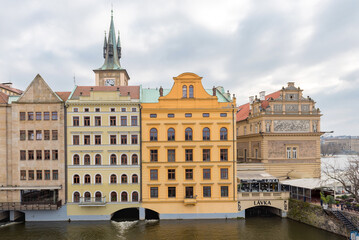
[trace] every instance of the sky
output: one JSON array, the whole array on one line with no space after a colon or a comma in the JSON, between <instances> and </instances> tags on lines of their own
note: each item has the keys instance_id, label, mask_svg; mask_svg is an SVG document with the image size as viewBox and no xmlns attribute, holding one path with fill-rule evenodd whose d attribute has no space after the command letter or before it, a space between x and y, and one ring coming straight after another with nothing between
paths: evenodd
<instances>
[{"instance_id":1,"label":"sky","mask_svg":"<svg viewBox=\"0 0 359 240\"><path fill-rule=\"evenodd\" d=\"M102 51L104 34L109 28L112 6L114 13L115 30L120 32L122 51L121 66L127 70L130 76L130 85L171 88L172 78L184 72L192 72L202 77L202 83L206 89L221 85L237 96L238 105L248 102L248 96L259 95L259 91L275 92L292 81L303 90L304 96L309 96L315 100L322 113L321 131L334 131L333 135L359 135L359 112L352 106L359 101L359 0L300 0L188 0L138 0L134 1L126 0L67 0L57 1L35 0L10 1L0 0L0 82L12 82L16 88L25 89L38 72L54 91L71 91L74 86L74 75L77 85L94 85L94 74L92 70L101 67L104 61Z\"/></svg>"}]
</instances>

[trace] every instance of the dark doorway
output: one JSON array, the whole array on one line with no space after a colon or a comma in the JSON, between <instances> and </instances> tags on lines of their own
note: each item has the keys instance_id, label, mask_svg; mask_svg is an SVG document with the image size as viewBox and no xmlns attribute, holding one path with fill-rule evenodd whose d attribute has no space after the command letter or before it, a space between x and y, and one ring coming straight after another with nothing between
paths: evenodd
<instances>
[{"instance_id":1,"label":"dark doorway","mask_svg":"<svg viewBox=\"0 0 359 240\"><path fill-rule=\"evenodd\" d=\"M148 220L159 220L159 213L155 211L149 209L145 209L145 219Z\"/></svg>"},{"instance_id":2,"label":"dark doorway","mask_svg":"<svg viewBox=\"0 0 359 240\"><path fill-rule=\"evenodd\" d=\"M118 211L113 214L111 220L119 222L122 221L132 221L139 220L139 209L137 208L127 208Z\"/></svg>"}]
</instances>

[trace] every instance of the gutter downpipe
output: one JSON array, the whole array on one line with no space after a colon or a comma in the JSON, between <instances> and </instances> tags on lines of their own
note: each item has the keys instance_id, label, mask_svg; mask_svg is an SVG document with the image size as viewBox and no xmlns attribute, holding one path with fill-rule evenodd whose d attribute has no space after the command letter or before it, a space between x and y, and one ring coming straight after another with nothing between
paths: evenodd
<instances>
[{"instance_id":1,"label":"gutter downpipe","mask_svg":"<svg viewBox=\"0 0 359 240\"><path fill-rule=\"evenodd\" d=\"M235 155L235 133L234 116L234 107L232 103L232 119L233 137L232 135L233 141L233 198L235 202L236 190L237 192L236 175L235 167L236 162Z\"/></svg>"}]
</instances>

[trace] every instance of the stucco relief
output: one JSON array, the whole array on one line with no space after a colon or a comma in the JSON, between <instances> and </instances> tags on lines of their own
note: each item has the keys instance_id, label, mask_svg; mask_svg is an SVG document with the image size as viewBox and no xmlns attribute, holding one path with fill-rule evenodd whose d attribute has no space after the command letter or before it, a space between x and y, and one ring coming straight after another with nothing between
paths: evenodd
<instances>
[{"instance_id":1,"label":"stucco relief","mask_svg":"<svg viewBox=\"0 0 359 240\"><path fill-rule=\"evenodd\" d=\"M309 132L310 130L310 124L309 120L275 120L273 121L274 125L274 132Z\"/></svg>"}]
</instances>

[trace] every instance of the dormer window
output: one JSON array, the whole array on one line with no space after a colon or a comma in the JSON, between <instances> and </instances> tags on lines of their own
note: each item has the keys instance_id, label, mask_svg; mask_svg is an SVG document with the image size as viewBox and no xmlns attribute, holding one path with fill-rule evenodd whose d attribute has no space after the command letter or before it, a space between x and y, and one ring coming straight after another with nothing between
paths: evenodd
<instances>
[{"instance_id":1,"label":"dormer window","mask_svg":"<svg viewBox=\"0 0 359 240\"><path fill-rule=\"evenodd\" d=\"M194 88L191 84L189 87L189 98L193 98L194 96Z\"/></svg>"},{"instance_id":2,"label":"dormer window","mask_svg":"<svg viewBox=\"0 0 359 240\"><path fill-rule=\"evenodd\" d=\"M183 98L187 98L187 87L185 84L182 89L182 96Z\"/></svg>"}]
</instances>

